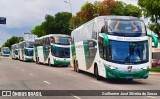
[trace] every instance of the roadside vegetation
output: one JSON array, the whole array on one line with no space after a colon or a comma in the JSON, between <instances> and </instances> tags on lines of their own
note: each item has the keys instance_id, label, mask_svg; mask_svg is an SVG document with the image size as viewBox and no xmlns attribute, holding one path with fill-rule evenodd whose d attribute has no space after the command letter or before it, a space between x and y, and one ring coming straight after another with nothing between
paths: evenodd
<instances>
[{"instance_id":1,"label":"roadside vegetation","mask_svg":"<svg viewBox=\"0 0 160 99\"><path fill-rule=\"evenodd\" d=\"M156 67L158 68L153 68L149 69L149 71L154 72L160 72L160 67Z\"/></svg>"}]
</instances>

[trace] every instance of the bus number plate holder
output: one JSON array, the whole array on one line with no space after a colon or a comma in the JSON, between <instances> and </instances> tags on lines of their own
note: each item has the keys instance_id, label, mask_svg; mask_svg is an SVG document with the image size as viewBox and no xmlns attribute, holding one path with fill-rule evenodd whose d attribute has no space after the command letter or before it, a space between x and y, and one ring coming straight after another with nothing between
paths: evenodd
<instances>
[{"instance_id":1,"label":"bus number plate holder","mask_svg":"<svg viewBox=\"0 0 160 99\"><path fill-rule=\"evenodd\" d=\"M133 79L133 76L126 76L126 79Z\"/></svg>"}]
</instances>

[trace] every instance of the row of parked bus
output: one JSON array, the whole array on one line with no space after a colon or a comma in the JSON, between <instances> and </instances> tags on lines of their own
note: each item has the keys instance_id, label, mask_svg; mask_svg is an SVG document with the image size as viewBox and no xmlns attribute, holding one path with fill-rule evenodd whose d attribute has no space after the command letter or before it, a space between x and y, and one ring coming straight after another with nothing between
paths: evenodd
<instances>
[{"instance_id":1,"label":"row of parked bus","mask_svg":"<svg viewBox=\"0 0 160 99\"><path fill-rule=\"evenodd\" d=\"M154 47L157 47L158 43L157 38L153 35L147 33L146 27L143 21L138 18L125 16L99 16L76 29L71 33L71 37L67 35L53 34L44 36L36 39L34 43L32 42L23 42L16 44L12 46L12 58L21 60L26 61L34 61L37 63L42 63L50 65L71 65L77 73L82 70L90 73L95 74L97 79L100 79L100 77L109 78L117 78L133 80L132 79L144 78L144 79L148 78L148 68L151 67L151 51L152 43L150 38L152 38L154 42Z\"/></svg>"},{"instance_id":2,"label":"row of parked bus","mask_svg":"<svg viewBox=\"0 0 160 99\"><path fill-rule=\"evenodd\" d=\"M10 56L10 52L11 54L9 47L1 47L1 50L0 55L3 56L8 56L6 57Z\"/></svg>"},{"instance_id":3,"label":"row of parked bus","mask_svg":"<svg viewBox=\"0 0 160 99\"><path fill-rule=\"evenodd\" d=\"M51 65L70 65L70 41L71 37L67 35L59 34L51 34L49 35L43 36L39 38L35 39L35 41L33 42L29 41L25 41L12 45L11 50L12 54L11 52L12 59L17 59L28 62L29 61L35 61L37 63L41 63Z\"/></svg>"}]
</instances>

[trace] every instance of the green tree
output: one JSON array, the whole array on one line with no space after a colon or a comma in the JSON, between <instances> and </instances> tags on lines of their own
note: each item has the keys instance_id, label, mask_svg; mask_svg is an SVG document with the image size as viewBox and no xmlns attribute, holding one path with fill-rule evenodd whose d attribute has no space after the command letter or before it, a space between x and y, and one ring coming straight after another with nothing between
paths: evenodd
<instances>
[{"instance_id":1,"label":"green tree","mask_svg":"<svg viewBox=\"0 0 160 99\"><path fill-rule=\"evenodd\" d=\"M44 35L45 35L42 25L37 25L32 31L32 33L38 36L39 37L43 36Z\"/></svg>"},{"instance_id":2,"label":"green tree","mask_svg":"<svg viewBox=\"0 0 160 99\"><path fill-rule=\"evenodd\" d=\"M124 14L125 10L124 12L125 7L127 4L121 1L117 1L116 4L116 6L112 8L112 15L126 15Z\"/></svg>"},{"instance_id":3,"label":"green tree","mask_svg":"<svg viewBox=\"0 0 160 99\"><path fill-rule=\"evenodd\" d=\"M112 15L117 15L130 16L141 17L142 15L142 10L138 7L131 4L128 4L128 5L125 3L120 1L110 0L104 0L104 1L92 3L86 2L82 7L80 11L74 16L72 18L70 21L70 26L75 29L77 27L86 22L91 20L97 16Z\"/></svg>"},{"instance_id":4,"label":"green tree","mask_svg":"<svg viewBox=\"0 0 160 99\"><path fill-rule=\"evenodd\" d=\"M69 22L72 16L72 14L68 12L59 12L61 13L57 13L55 16L55 24L56 22L55 30L56 30L55 34L66 34L70 35L71 31L69 26Z\"/></svg>"},{"instance_id":5,"label":"green tree","mask_svg":"<svg viewBox=\"0 0 160 99\"><path fill-rule=\"evenodd\" d=\"M22 39L22 37L12 36L14 37L12 37L5 42L2 46L3 47L7 47L11 48L12 45L16 43L19 43Z\"/></svg>"},{"instance_id":6,"label":"green tree","mask_svg":"<svg viewBox=\"0 0 160 99\"><path fill-rule=\"evenodd\" d=\"M150 19L152 23L149 24L149 28L156 33L159 37L160 39L160 22L159 24L160 17L160 1L158 0L138 0L138 5L142 8L144 13L143 13L145 17L151 18Z\"/></svg>"},{"instance_id":7,"label":"green tree","mask_svg":"<svg viewBox=\"0 0 160 99\"><path fill-rule=\"evenodd\" d=\"M42 24L42 27L44 31L44 34L42 33L44 35L51 34L55 34L53 32L55 31L54 27L56 27L55 19L54 16L48 15L45 16L45 20Z\"/></svg>"},{"instance_id":8,"label":"green tree","mask_svg":"<svg viewBox=\"0 0 160 99\"><path fill-rule=\"evenodd\" d=\"M124 15L129 16L141 17L142 15L142 10L138 7L131 4L129 4L125 6L124 11Z\"/></svg>"},{"instance_id":9,"label":"green tree","mask_svg":"<svg viewBox=\"0 0 160 99\"><path fill-rule=\"evenodd\" d=\"M35 26L35 27L32 31L32 33L40 37L41 36L51 34L70 34L71 30L70 32L69 26L69 22L72 16L72 14L68 12L60 12L56 14L55 15L55 16L50 15L46 15L45 17L45 21L43 22L42 23L42 24Z\"/></svg>"}]
</instances>

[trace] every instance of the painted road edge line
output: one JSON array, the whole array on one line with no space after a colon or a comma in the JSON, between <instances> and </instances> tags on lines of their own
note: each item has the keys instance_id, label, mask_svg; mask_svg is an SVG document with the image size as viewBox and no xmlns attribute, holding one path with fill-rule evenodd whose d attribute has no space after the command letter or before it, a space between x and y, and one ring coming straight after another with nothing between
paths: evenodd
<instances>
[{"instance_id":1,"label":"painted road edge line","mask_svg":"<svg viewBox=\"0 0 160 99\"><path fill-rule=\"evenodd\" d=\"M44 83L51 84L51 83L47 81L43 81Z\"/></svg>"},{"instance_id":2,"label":"painted road edge line","mask_svg":"<svg viewBox=\"0 0 160 99\"><path fill-rule=\"evenodd\" d=\"M71 94L70 95L77 99L81 99L81 98L75 95Z\"/></svg>"}]
</instances>

